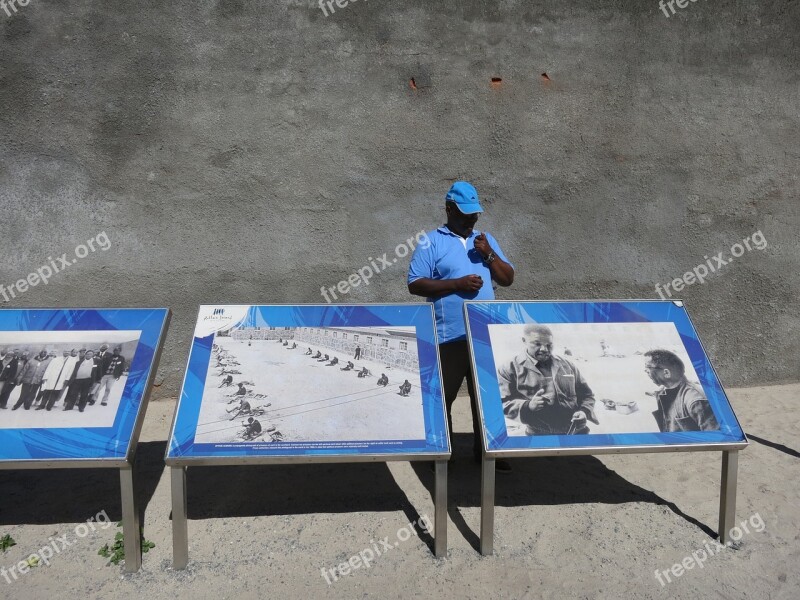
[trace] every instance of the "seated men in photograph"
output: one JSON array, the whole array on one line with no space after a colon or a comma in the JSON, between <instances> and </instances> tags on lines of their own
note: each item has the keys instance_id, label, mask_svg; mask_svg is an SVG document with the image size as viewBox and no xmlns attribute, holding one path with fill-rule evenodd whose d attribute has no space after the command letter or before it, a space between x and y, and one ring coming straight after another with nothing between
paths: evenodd
<instances>
[{"instance_id":1,"label":"seated men in photograph","mask_svg":"<svg viewBox=\"0 0 800 600\"><path fill-rule=\"evenodd\" d=\"M311 347L308 347L308 348L307 352L303 353L306 355L312 355L313 353Z\"/></svg>"},{"instance_id":2,"label":"seated men in photograph","mask_svg":"<svg viewBox=\"0 0 800 600\"><path fill-rule=\"evenodd\" d=\"M322 357L321 352L322 351L318 350L315 355L312 356L313 359L318 359Z\"/></svg>"},{"instance_id":3,"label":"seated men in photograph","mask_svg":"<svg viewBox=\"0 0 800 600\"><path fill-rule=\"evenodd\" d=\"M338 357L334 356L333 359L325 366L334 366L338 364Z\"/></svg>"},{"instance_id":4,"label":"seated men in photograph","mask_svg":"<svg viewBox=\"0 0 800 600\"><path fill-rule=\"evenodd\" d=\"M255 438L262 433L262 427L259 421L253 418L254 417L249 417L246 423L244 421L242 424L245 428L245 429L242 435L245 440L251 440Z\"/></svg>"},{"instance_id":5,"label":"seated men in photograph","mask_svg":"<svg viewBox=\"0 0 800 600\"><path fill-rule=\"evenodd\" d=\"M352 361L348 361L346 366L340 369L340 370L345 371L349 371L353 369L354 368L354 364Z\"/></svg>"},{"instance_id":6,"label":"seated men in photograph","mask_svg":"<svg viewBox=\"0 0 800 600\"><path fill-rule=\"evenodd\" d=\"M498 369L498 378L504 412L507 418L517 421L525 426L527 435L589 434L588 420L598 424L594 411L595 400L592 391L576 367L568 359L552 354L553 342L552 331L545 325L531 324L524 328L522 340L526 350Z\"/></svg>"},{"instance_id":7,"label":"seated men in photograph","mask_svg":"<svg viewBox=\"0 0 800 600\"><path fill-rule=\"evenodd\" d=\"M382 386L384 387L388 385L389 381L388 377L383 373L382 373L381 377L378 379L377 384L378 386Z\"/></svg>"},{"instance_id":8,"label":"seated men in photograph","mask_svg":"<svg viewBox=\"0 0 800 600\"><path fill-rule=\"evenodd\" d=\"M242 398L239 405L230 410L225 411L229 413L234 413L230 419L231 421L241 415L251 413L251 406L249 402Z\"/></svg>"},{"instance_id":9,"label":"seated men in photograph","mask_svg":"<svg viewBox=\"0 0 800 600\"><path fill-rule=\"evenodd\" d=\"M370 371L365 367L363 367L358 373L358 378L363 378L371 375Z\"/></svg>"},{"instance_id":10,"label":"seated men in photograph","mask_svg":"<svg viewBox=\"0 0 800 600\"><path fill-rule=\"evenodd\" d=\"M227 387L233 384L233 376L229 374L224 378L219 387Z\"/></svg>"},{"instance_id":11,"label":"seated men in photograph","mask_svg":"<svg viewBox=\"0 0 800 600\"><path fill-rule=\"evenodd\" d=\"M317 362L328 362L330 359L329 355L326 352L323 357L317 360Z\"/></svg>"},{"instance_id":12,"label":"seated men in photograph","mask_svg":"<svg viewBox=\"0 0 800 600\"><path fill-rule=\"evenodd\" d=\"M653 382L662 387L654 393L658 403L658 408L653 414L661 432L706 431L719 429L719 424L701 387L697 384L687 381L684 364L678 356L667 350L652 350L645 353L646 362L645 371Z\"/></svg>"},{"instance_id":13,"label":"seated men in photograph","mask_svg":"<svg viewBox=\"0 0 800 600\"><path fill-rule=\"evenodd\" d=\"M405 397L409 395L411 389L411 385L407 378L402 385L399 386L399 395Z\"/></svg>"}]
</instances>

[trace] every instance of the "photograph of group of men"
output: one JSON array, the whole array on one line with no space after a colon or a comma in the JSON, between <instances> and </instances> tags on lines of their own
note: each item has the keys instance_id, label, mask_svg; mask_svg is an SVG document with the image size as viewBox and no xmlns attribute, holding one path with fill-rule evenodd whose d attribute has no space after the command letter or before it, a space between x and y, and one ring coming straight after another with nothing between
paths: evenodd
<instances>
[{"instance_id":1,"label":"photograph of group of men","mask_svg":"<svg viewBox=\"0 0 800 600\"><path fill-rule=\"evenodd\" d=\"M719 429L719 424L678 335L673 323L645 323L599 324L583 324L490 325L498 382L509 436L561 435L603 433L711 431Z\"/></svg>"},{"instance_id":2,"label":"photograph of group of men","mask_svg":"<svg viewBox=\"0 0 800 600\"><path fill-rule=\"evenodd\" d=\"M124 380L139 336L137 332L14 332L14 339L7 339L8 333L0 335L0 427L36 426L40 427L57 426L59 417L46 415L53 412L75 411L82 414L90 407L108 407L112 400L118 401L124 387ZM21 416L22 411L40 412L34 419ZM109 418L101 418L105 425L113 421L114 411L109 411ZM81 340L74 334L85 334ZM137 336L131 341L131 333Z\"/></svg>"}]
</instances>

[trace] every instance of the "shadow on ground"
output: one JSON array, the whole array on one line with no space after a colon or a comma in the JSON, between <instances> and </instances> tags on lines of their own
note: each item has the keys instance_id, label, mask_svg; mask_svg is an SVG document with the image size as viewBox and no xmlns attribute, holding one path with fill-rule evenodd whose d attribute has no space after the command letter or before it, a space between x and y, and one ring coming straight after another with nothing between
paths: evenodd
<instances>
[{"instance_id":1,"label":"shadow on ground","mask_svg":"<svg viewBox=\"0 0 800 600\"><path fill-rule=\"evenodd\" d=\"M630 502L645 502L666 506L673 512L712 538L718 536L711 527L681 510L675 503L667 501L651 491L635 485L608 468L595 456L565 456L561 457L520 458L509 461L513 469L511 473L496 473L495 505L508 507L586 503L620 504ZM480 507L481 466L472 459L472 434L455 434L453 438L454 458L449 465L448 488L448 514L458 530L477 552L480 547L479 535L468 526L460 511L460 507ZM434 484L434 473L426 463L411 463L424 486L432 492Z\"/></svg>"},{"instance_id":2,"label":"shadow on ground","mask_svg":"<svg viewBox=\"0 0 800 600\"><path fill-rule=\"evenodd\" d=\"M0 502L0 525L75 523L85 522L103 511L115 522L122 520L119 468L81 468L77 469L50 469L0 470L0 488L2 495ZM135 467L135 486L141 522L144 526L145 512L163 473L166 441L142 443L138 445Z\"/></svg>"},{"instance_id":3,"label":"shadow on ground","mask_svg":"<svg viewBox=\"0 0 800 600\"><path fill-rule=\"evenodd\" d=\"M417 522L420 516L409 500L402 488L398 486L386 463L342 463L338 464L277 465L202 467L187 468L187 507L189 519L200 519L273 515L293 515L315 513L380 512L402 510L411 522ZM432 539L423 531L419 531L423 540L430 545Z\"/></svg>"}]
</instances>

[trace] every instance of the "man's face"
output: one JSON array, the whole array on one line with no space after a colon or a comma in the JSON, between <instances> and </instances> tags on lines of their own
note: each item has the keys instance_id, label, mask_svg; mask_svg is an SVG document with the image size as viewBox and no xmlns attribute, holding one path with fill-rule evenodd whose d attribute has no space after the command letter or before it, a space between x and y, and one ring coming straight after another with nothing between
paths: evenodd
<instances>
[{"instance_id":1,"label":"man's face","mask_svg":"<svg viewBox=\"0 0 800 600\"><path fill-rule=\"evenodd\" d=\"M22 355L23 360L28 360L30 353L26 351L27 352L23 352Z\"/></svg>"},{"instance_id":2,"label":"man's face","mask_svg":"<svg viewBox=\"0 0 800 600\"><path fill-rule=\"evenodd\" d=\"M479 217L479 213L469 214L465 214L460 211L455 204L446 204L446 212L448 216L448 220L447 224L449 229L458 235L465 238L469 237L472 233L474 227Z\"/></svg>"},{"instance_id":3,"label":"man's face","mask_svg":"<svg viewBox=\"0 0 800 600\"><path fill-rule=\"evenodd\" d=\"M115 356L119 355L120 349L118 348L114 348L113 353Z\"/></svg>"},{"instance_id":4,"label":"man's face","mask_svg":"<svg viewBox=\"0 0 800 600\"><path fill-rule=\"evenodd\" d=\"M94 354L94 352L92 351L87 351L84 356L84 357L86 360L90 360L93 358Z\"/></svg>"},{"instance_id":5,"label":"man's face","mask_svg":"<svg viewBox=\"0 0 800 600\"><path fill-rule=\"evenodd\" d=\"M664 385L668 383L670 379L670 373L668 369L658 368L652 360L648 359L645 365L645 371L653 382L658 385Z\"/></svg>"},{"instance_id":6,"label":"man's face","mask_svg":"<svg viewBox=\"0 0 800 600\"><path fill-rule=\"evenodd\" d=\"M533 332L527 336L523 337L523 340L526 344L528 354L538 361L547 361L551 356L553 341L552 335Z\"/></svg>"},{"instance_id":7,"label":"man's face","mask_svg":"<svg viewBox=\"0 0 800 600\"><path fill-rule=\"evenodd\" d=\"M71 349L70 355L73 357L77 356L77 352L74 348L72 351Z\"/></svg>"},{"instance_id":8,"label":"man's face","mask_svg":"<svg viewBox=\"0 0 800 600\"><path fill-rule=\"evenodd\" d=\"M70 351L66 350L64 350L63 353L63 357L67 357L70 356Z\"/></svg>"}]
</instances>

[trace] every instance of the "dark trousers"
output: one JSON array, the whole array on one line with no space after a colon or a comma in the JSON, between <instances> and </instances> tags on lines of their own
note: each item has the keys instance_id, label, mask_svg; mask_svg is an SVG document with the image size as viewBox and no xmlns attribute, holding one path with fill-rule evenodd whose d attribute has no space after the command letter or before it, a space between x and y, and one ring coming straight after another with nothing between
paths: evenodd
<instances>
[{"instance_id":1,"label":"dark trousers","mask_svg":"<svg viewBox=\"0 0 800 600\"><path fill-rule=\"evenodd\" d=\"M77 399L78 389L78 385L77 380L73 380L68 386L64 401L64 410L72 410L74 406Z\"/></svg>"},{"instance_id":2,"label":"dark trousers","mask_svg":"<svg viewBox=\"0 0 800 600\"><path fill-rule=\"evenodd\" d=\"M48 411L52 409L60 394L61 394L61 390L46 390L43 392L43 397L41 406L48 410Z\"/></svg>"},{"instance_id":3,"label":"dark trousers","mask_svg":"<svg viewBox=\"0 0 800 600\"><path fill-rule=\"evenodd\" d=\"M86 379L76 379L73 383L77 388L77 395L79 396L78 405L81 412L83 411L89 399L89 394L94 383L92 379L88 378Z\"/></svg>"},{"instance_id":4,"label":"dark trousers","mask_svg":"<svg viewBox=\"0 0 800 600\"><path fill-rule=\"evenodd\" d=\"M479 420L476 401L477 402L472 375L471 362L468 350L468 345L466 340L444 343L439 345L439 352L443 382L444 394L447 413L448 425L452 442L453 437L452 416L452 406L465 377L467 381L467 388L470 400L474 438L473 445L473 451L476 455L480 455L481 449Z\"/></svg>"},{"instance_id":5,"label":"dark trousers","mask_svg":"<svg viewBox=\"0 0 800 600\"><path fill-rule=\"evenodd\" d=\"M24 410L29 410L38 390L39 384L23 383L19 398L13 409L16 409L24 405Z\"/></svg>"},{"instance_id":6,"label":"dark trousers","mask_svg":"<svg viewBox=\"0 0 800 600\"><path fill-rule=\"evenodd\" d=\"M13 382L7 381L3 383L2 391L0 391L0 407L5 408L7 407L8 400L11 393L16 385Z\"/></svg>"}]
</instances>

